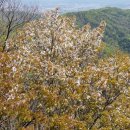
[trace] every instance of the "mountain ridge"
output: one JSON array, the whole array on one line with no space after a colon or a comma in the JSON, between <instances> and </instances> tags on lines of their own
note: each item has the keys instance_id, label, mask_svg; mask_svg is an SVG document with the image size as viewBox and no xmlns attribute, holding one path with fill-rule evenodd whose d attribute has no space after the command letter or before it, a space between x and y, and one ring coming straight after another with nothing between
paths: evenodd
<instances>
[{"instance_id":1,"label":"mountain ridge","mask_svg":"<svg viewBox=\"0 0 130 130\"><path fill-rule=\"evenodd\" d=\"M101 21L104 20L105 20L107 24L106 29L104 36L104 42L108 43L110 45L119 46L121 50L125 51L130 53L130 9L124 9L108 7L107 8L95 9L94 9L87 11L83 11L68 13L65 15L70 16L76 16L78 26L81 27L86 24L89 23L90 23L92 27L94 27L98 26Z\"/></svg>"},{"instance_id":2,"label":"mountain ridge","mask_svg":"<svg viewBox=\"0 0 130 130\"><path fill-rule=\"evenodd\" d=\"M70 0L47 0L49 1L43 0L31 0L25 1L27 0L22 0L22 2L28 5L35 5L33 6L37 5L39 6L41 10L51 9L56 7L60 7L61 9L61 10L69 12L68 11L72 12L70 11L74 11L85 10L96 8L109 7L107 6L112 7L126 8L130 8L129 0L120 0L116 1L110 0L104 0L106 1L102 0L99 1L95 0L81 0L83 1L79 0L72 0L74 1Z\"/></svg>"}]
</instances>

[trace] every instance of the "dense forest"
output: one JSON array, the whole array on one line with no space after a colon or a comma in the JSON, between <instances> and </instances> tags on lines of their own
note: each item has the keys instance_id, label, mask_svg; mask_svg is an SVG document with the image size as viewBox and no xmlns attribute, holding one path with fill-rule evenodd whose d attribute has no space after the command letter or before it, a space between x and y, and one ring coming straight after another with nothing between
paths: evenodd
<instances>
[{"instance_id":1,"label":"dense forest","mask_svg":"<svg viewBox=\"0 0 130 130\"><path fill-rule=\"evenodd\" d=\"M104 20L105 20L107 24L104 37L104 40L107 44L108 42L108 49L112 51L113 50L113 46L117 47L119 46L121 50L128 52L130 52L130 11L129 9L125 10L126 9L112 8L108 7L108 8L95 9L87 11L75 12L69 13L66 15L71 16L76 16L77 22L80 28L81 27L89 22L93 28L94 27L98 26L101 21Z\"/></svg>"},{"instance_id":2,"label":"dense forest","mask_svg":"<svg viewBox=\"0 0 130 130\"><path fill-rule=\"evenodd\" d=\"M128 54L119 50L111 55L104 57L103 56L105 45L103 41L106 26L108 26L103 18L97 26L96 22L91 28L90 24L87 24L79 28L76 23L74 18L61 15L59 8L45 12L41 17L37 17L37 10L33 8L29 8L26 9L24 5L19 4L17 0L1 0L0 3L1 21L0 36L0 130L130 130L130 58ZM108 50L119 44L118 42L112 43L108 41L108 45L113 44L111 48L108 46ZM109 30L109 34L115 31ZM23 11L22 13L20 12L22 7Z\"/></svg>"}]
</instances>

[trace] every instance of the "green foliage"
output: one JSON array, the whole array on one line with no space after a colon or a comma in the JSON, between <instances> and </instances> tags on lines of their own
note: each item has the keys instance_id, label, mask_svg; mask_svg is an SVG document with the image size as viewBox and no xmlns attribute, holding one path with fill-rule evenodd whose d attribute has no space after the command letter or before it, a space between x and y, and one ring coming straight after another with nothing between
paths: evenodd
<instances>
[{"instance_id":1,"label":"green foliage","mask_svg":"<svg viewBox=\"0 0 130 130\"><path fill-rule=\"evenodd\" d=\"M119 49L117 46L111 45L104 43L105 45L103 51L103 55L101 56L106 57L107 57L111 56L120 50Z\"/></svg>"},{"instance_id":2,"label":"green foliage","mask_svg":"<svg viewBox=\"0 0 130 130\"><path fill-rule=\"evenodd\" d=\"M92 27L96 27L101 22L99 21L105 20L107 24L105 33L104 38L104 42L108 43L111 47L109 48L117 47L115 46L119 45L120 49L127 52L130 52L130 10L126 10L115 8L104 8L100 9L95 9L88 11L84 11L73 13L74 12L66 14L69 16L76 16L77 22L79 26L80 27L81 27L87 23L90 23Z\"/></svg>"},{"instance_id":3,"label":"green foliage","mask_svg":"<svg viewBox=\"0 0 130 130\"><path fill-rule=\"evenodd\" d=\"M91 26L87 24L80 29L79 30L75 24L75 19L70 18L59 15L57 8L56 10L45 13L43 17L37 20L31 21L20 29L15 37L7 39L5 50L0 51L0 126L0 130L75 130L130 130L130 104L129 100L130 94L130 57L127 55L122 53L118 53L112 56L105 58L99 58L103 52L104 44L101 42L106 24L103 20L97 28L91 29ZM106 45L106 50L109 52Z\"/></svg>"}]
</instances>

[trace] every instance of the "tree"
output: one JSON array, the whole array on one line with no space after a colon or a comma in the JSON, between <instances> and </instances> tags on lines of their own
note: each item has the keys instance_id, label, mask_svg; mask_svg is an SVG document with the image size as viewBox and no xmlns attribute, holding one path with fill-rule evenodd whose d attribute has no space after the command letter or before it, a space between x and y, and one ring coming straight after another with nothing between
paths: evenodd
<instances>
[{"instance_id":1,"label":"tree","mask_svg":"<svg viewBox=\"0 0 130 130\"><path fill-rule=\"evenodd\" d=\"M130 36L129 37L130 32L129 28L130 28L129 22L130 16L130 10L125 10L118 8L107 7L105 8L97 9L78 12L67 13L66 15L69 16L76 16L76 21L79 26L80 27L81 27L87 23L90 23L92 27L97 27L101 20L105 20L107 24L104 35L103 41L108 44L107 48L113 53L114 53L116 48L119 49L119 47L122 51L127 52L129 53L130 51L130 46L129 48L130 40L129 42ZM111 48L115 48L114 50ZM126 44L127 43L129 44Z\"/></svg>"},{"instance_id":2,"label":"tree","mask_svg":"<svg viewBox=\"0 0 130 130\"><path fill-rule=\"evenodd\" d=\"M34 19L35 18L36 18L38 12L36 11L38 11L36 7L35 8L31 7L28 7L22 4L20 1L16 0L3 0L5 1L1 1L0 12L1 12L0 16L2 26L1 27L1 39L3 39L3 50L6 49L6 42L8 39L10 35L11 34L19 27L20 27L24 24Z\"/></svg>"},{"instance_id":3,"label":"tree","mask_svg":"<svg viewBox=\"0 0 130 130\"><path fill-rule=\"evenodd\" d=\"M3 96L1 96L0 99L2 106L0 110L0 126L2 130L6 129L13 130L27 128L38 130L81 130L94 130L98 129L104 130L115 129L117 130L130 128L129 124L130 124L129 116L130 108L129 110L130 103L128 102L130 94L129 84L130 86L130 59L127 55L120 53L106 59L100 57L103 47L101 38L102 39L105 26L105 22L102 22L96 29L91 29L90 25L86 25L81 29L77 29L75 22L75 18L70 18L59 15L57 8L56 10L45 13L42 18L29 22L20 30L16 37L9 39L7 43L9 51L0 53L2 55L6 54L9 58L0 61L1 68L1 72L5 72L0 74L0 88ZM7 83L5 79L9 79L12 84L8 88L8 92L5 88L5 83ZM7 100L4 96L7 95ZM2 64L6 63L6 65Z\"/></svg>"}]
</instances>

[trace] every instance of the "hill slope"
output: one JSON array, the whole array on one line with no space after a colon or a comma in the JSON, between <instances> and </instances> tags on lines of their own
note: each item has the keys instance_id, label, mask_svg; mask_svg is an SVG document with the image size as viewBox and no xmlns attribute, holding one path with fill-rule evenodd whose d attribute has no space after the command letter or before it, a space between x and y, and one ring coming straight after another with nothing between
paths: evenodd
<instances>
[{"instance_id":1,"label":"hill slope","mask_svg":"<svg viewBox=\"0 0 130 130\"><path fill-rule=\"evenodd\" d=\"M81 27L82 26L85 24L90 23L92 27L98 26L101 21L104 20L106 21L107 25L104 38L104 41L110 45L119 45L120 48L124 51L130 52L130 10L125 10L117 8L104 8L100 9L96 9L87 11L76 12L68 13L67 15L71 16L74 15L76 16L78 25Z\"/></svg>"}]
</instances>

